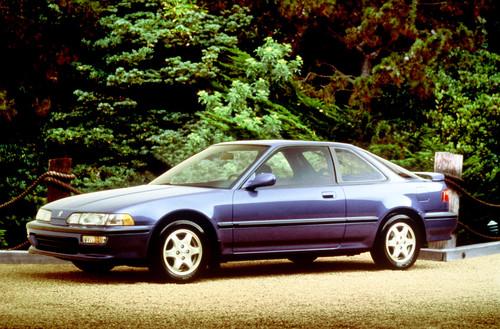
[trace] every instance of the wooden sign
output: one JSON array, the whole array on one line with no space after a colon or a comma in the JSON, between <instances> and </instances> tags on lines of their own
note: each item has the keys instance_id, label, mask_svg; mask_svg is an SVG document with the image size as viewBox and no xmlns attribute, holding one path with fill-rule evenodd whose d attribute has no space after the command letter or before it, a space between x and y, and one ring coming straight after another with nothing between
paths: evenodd
<instances>
[{"instance_id":1,"label":"wooden sign","mask_svg":"<svg viewBox=\"0 0 500 329\"><path fill-rule=\"evenodd\" d=\"M451 175L456 177L461 178L462 174L463 162L463 155L450 153L451 152L436 152L434 162L434 171L437 172Z\"/></svg>"}]
</instances>

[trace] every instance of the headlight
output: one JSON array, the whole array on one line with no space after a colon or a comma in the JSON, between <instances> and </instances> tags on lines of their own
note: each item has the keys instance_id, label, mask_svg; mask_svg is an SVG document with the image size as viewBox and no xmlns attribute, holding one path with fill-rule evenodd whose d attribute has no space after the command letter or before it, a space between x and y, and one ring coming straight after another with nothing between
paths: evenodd
<instances>
[{"instance_id":1,"label":"headlight","mask_svg":"<svg viewBox=\"0 0 500 329\"><path fill-rule=\"evenodd\" d=\"M68 217L66 221L69 224L73 224L93 226L130 226L135 225L133 218L128 214L116 214L94 213L74 213Z\"/></svg>"},{"instance_id":2,"label":"headlight","mask_svg":"<svg viewBox=\"0 0 500 329\"><path fill-rule=\"evenodd\" d=\"M49 222L51 219L51 211L44 209L40 208L37 213L35 218L36 220L45 221Z\"/></svg>"}]
</instances>

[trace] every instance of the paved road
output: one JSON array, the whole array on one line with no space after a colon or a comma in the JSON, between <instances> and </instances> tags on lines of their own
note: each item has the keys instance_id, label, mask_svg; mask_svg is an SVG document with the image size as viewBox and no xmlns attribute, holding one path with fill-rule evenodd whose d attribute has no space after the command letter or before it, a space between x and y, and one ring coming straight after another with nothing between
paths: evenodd
<instances>
[{"instance_id":1,"label":"paved road","mask_svg":"<svg viewBox=\"0 0 500 329\"><path fill-rule=\"evenodd\" d=\"M46 328L61 327L100 328L104 327L127 328L160 327L193 328L240 328L244 327L343 328L500 328L500 255L496 255L448 263L420 261L411 270L402 272L376 269L367 254L353 257L321 258L309 269L299 269L286 260L255 262L243 262L224 264L220 272L193 284L181 285L155 283L146 270L120 267L102 277L92 276L78 271L70 265L0 265L0 327L15 328L38 327Z\"/></svg>"}]
</instances>

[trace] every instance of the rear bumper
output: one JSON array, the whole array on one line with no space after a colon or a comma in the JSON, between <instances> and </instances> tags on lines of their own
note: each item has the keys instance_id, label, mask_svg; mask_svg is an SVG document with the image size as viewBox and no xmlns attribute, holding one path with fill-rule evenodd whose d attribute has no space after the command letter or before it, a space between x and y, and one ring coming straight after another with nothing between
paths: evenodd
<instances>
[{"instance_id":1,"label":"rear bumper","mask_svg":"<svg viewBox=\"0 0 500 329\"><path fill-rule=\"evenodd\" d=\"M455 230L457 226L458 218L457 214L450 212L427 212L424 218L425 228L426 230L427 242L439 241L444 240L449 240L451 237L451 235Z\"/></svg>"},{"instance_id":2,"label":"rear bumper","mask_svg":"<svg viewBox=\"0 0 500 329\"><path fill-rule=\"evenodd\" d=\"M30 247L29 252L32 253L45 255L67 260L92 261L109 261L119 264L133 263L147 258L147 253L151 227L147 226L111 227L102 227L96 228L69 226L61 226L35 221L27 223L28 238L32 246ZM107 242L102 245L91 245L82 243L82 235L101 236L107 236Z\"/></svg>"}]
</instances>

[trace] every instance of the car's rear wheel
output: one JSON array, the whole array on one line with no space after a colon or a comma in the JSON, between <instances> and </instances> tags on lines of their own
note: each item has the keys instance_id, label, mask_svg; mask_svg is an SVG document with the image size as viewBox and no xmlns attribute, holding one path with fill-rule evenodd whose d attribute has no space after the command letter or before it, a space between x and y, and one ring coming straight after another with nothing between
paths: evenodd
<instances>
[{"instance_id":1,"label":"car's rear wheel","mask_svg":"<svg viewBox=\"0 0 500 329\"><path fill-rule=\"evenodd\" d=\"M90 273L104 273L108 272L114 268L114 265L108 262L104 262L80 261L72 261L73 264L79 269L85 272Z\"/></svg>"},{"instance_id":2,"label":"car's rear wheel","mask_svg":"<svg viewBox=\"0 0 500 329\"><path fill-rule=\"evenodd\" d=\"M418 257L421 245L421 240L418 229L414 221L408 217L403 215L399 215L391 218L384 226L380 232L371 251L371 255L376 264L386 268L403 270L412 266Z\"/></svg>"},{"instance_id":3,"label":"car's rear wheel","mask_svg":"<svg viewBox=\"0 0 500 329\"><path fill-rule=\"evenodd\" d=\"M161 278L180 283L192 281L204 272L207 267L209 252L209 246L206 235L201 227L193 223L185 222L178 222L169 225L165 231L161 234L158 245L159 250L156 251L154 258L154 270Z\"/></svg>"}]
</instances>

